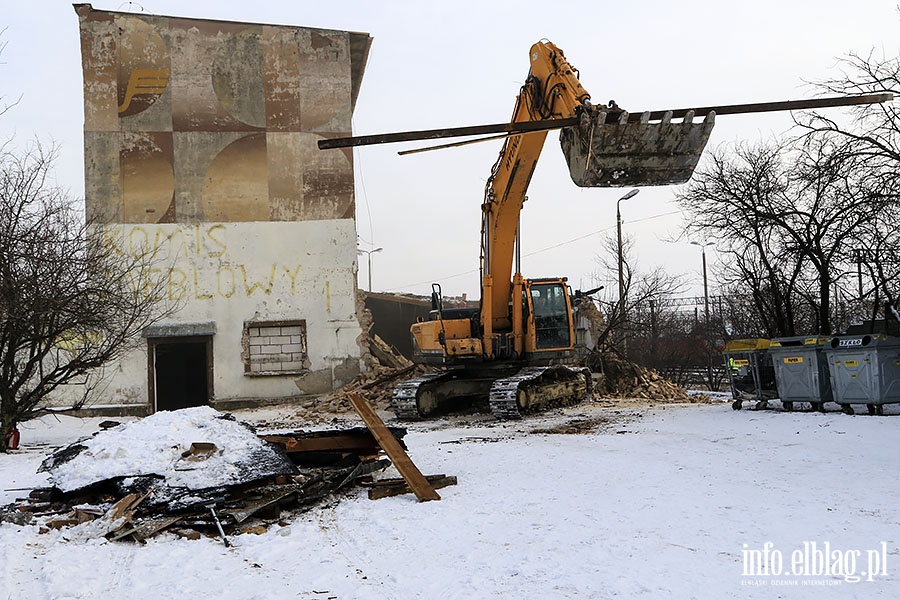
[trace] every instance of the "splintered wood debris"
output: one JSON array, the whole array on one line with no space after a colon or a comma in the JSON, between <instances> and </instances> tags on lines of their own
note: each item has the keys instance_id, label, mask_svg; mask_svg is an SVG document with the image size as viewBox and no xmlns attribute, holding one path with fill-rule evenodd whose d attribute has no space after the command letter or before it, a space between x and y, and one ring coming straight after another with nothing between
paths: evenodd
<instances>
[{"instance_id":1,"label":"splintered wood debris","mask_svg":"<svg viewBox=\"0 0 900 600\"><path fill-rule=\"evenodd\" d=\"M154 414L141 420L105 429L50 454L39 468L49 474L50 487L31 490L29 496L0 509L0 522L38 525L45 529L86 526L94 537L141 542L164 530L193 540L203 535L218 537L228 546L230 536L243 533L260 533L294 513L307 510L326 497L364 482L385 491L369 495L372 499L411 491L402 480L376 484L373 474L391 465L382 447L387 438L379 439L366 427L337 430L259 435L249 426L206 406ZM387 436L403 452L406 429L384 427L378 436ZM445 475L435 486L447 485Z\"/></svg>"}]
</instances>

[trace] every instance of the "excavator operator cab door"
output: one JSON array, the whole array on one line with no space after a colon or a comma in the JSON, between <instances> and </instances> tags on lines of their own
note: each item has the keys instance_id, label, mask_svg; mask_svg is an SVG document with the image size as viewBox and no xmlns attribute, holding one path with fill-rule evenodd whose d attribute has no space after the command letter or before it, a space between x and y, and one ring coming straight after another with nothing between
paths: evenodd
<instances>
[{"instance_id":1,"label":"excavator operator cab door","mask_svg":"<svg viewBox=\"0 0 900 600\"><path fill-rule=\"evenodd\" d=\"M569 302L569 294L567 285L561 279L550 282L529 281L526 285L528 290L526 296L528 303L527 310L529 325L533 327L534 348L528 348L531 344L526 344L526 351L558 350L571 348L572 344L571 308ZM532 337L530 334L527 341L531 342Z\"/></svg>"}]
</instances>

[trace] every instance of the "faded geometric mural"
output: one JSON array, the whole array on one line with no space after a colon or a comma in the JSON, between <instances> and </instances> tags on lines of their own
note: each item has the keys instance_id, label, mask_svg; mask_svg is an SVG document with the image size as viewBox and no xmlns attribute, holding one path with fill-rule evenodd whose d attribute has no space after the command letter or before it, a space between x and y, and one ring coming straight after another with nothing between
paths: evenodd
<instances>
[{"instance_id":1,"label":"faded geometric mural","mask_svg":"<svg viewBox=\"0 0 900 600\"><path fill-rule=\"evenodd\" d=\"M319 152L316 145L317 139L350 135L350 121L371 42L368 34L297 27L225 22L94 10L89 4L75 5L80 24L85 95L85 129L86 204L88 215L109 222L141 224L354 219L352 154L347 152Z\"/></svg>"}]
</instances>

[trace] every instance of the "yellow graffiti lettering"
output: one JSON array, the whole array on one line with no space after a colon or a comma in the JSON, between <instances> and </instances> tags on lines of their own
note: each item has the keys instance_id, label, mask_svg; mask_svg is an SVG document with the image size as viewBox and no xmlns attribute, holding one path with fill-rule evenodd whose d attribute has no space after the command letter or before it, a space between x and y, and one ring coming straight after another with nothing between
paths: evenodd
<instances>
[{"instance_id":1,"label":"yellow graffiti lettering","mask_svg":"<svg viewBox=\"0 0 900 600\"><path fill-rule=\"evenodd\" d=\"M220 257L224 255L227 249L226 243L217 237L216 236L221 229L222 233L226 229L224 225L218 224L220 225L214 225L208 228L206 234L208 239L214 243L219 248L215 250L208 250L208 255L211 257Z\"/></svg>"},{"instance_id":2,"label":"yellow graffiti lettering","mask_svg":"<svg viewBox=\"0 0 900 600\"><path fill-rule=\"evenodd\" d=\"M271 268L267 286L260 282L248 282L248 276L247 271L244 265L240 266L242 274L245 292L248 297L252 295L257 288L267 295L270 295L272 291L277 265L273 264Z\"/></svg>"},{"instance_id":3,"label":"yellow graffiti lettering","mask_svg":"<svg viewBox=\"0 0 900 600\"><path fill-rule=\"evenodd\" d=\"M145 275L141 284L143 296L157 302L162 300L161 291L161 286L159 284L164 276L163 270L157 269L150 269Z\"/></svg>"},{"instance_id":4,"label":"yellow graffiti lettering","mask_svg":"<svg viewBox=\"0 0 900 600\"><path fill-rule=\"evenodd\" d=\"M295 269L292 272L287 266L283 265L284 270L291 283L290 288L290 293L292 296L295 295L295 291L296 279L299 273L301 265L297 265Z\"/></svg>"},{"instance_id":5,"label":"yellow graffiti lettering","mask_svg":"<svg viewBox=\"0 0 900 600\"><path fill-rule=\"evenodd\" d=\"M188 279L187 275L181 270L177 268L174 268L169 271L168 284L168 292L170 300L180 300L186 296L187 292L187 287L186 283Z\"/></svg>"},{"instance_id":6,"label":"yellow graffiti lettering","mask_svg":"<svg viewBox=\"0 0 900 600\"><path fill-rule=\"evenodd\" d=\"M213 295L209 293L201 292L201 287L199 279L199 272L196 266L193 267L194 287L194 298L200 300L208 300L213 298Z\"/></svg>"},{"instance_id":7,"label":"yellow graffiti lettering","mask_svg":"<svg viewBox=\"0 0 900 600\"><path fill-rule=\"evenodd\" d=\"M121 240L123 229L121 226L111 227L113 226L107 226L102 228L102 242L104 246L113 250L118 256L123 257L125 256L123 245Z\"/></svg>"},{"instance_id":8,"label":"yellow graffiti lettering","mask_svg":"<svg viewBox=\"0 0 900 600\"><path fill-rule=\"evenodd\" d=\"M217 273L218 291L219 295L225 298L230 298L236 293L236 287L234 271L230 266L224 265L219 268ZM223 291L223 274L227 274L228 278L228 286L230 286Z\"/></svg>"},{"instance_id":9,"label":"yellow graffiti lettering","mask_svg":"<svg viewBox=\"0 0 900 600\"><path fill-rule=\"evenodd\" d=\"M130 255L135 258L138 258L146 254L150 247L149 235L143 228L135 227L129 233L128 247Z\"/></svg>"},{"instance_id":10,"label":"yellow graffiti lettering","mask_svg":"<svg viewBox=\"0 0 900 600\"><path fill-rule=\"evenodd\" d=\"M161 228L157 228L154 243L154 253L159 253L160 250L164 250L164 254L159 255L162 257L177 256L180 254L180 249L185 245L184 236L182 230L178 228L168 233ZM175 240L178 240L178 245L175 244Z\"/></svg>"}]
</instances>

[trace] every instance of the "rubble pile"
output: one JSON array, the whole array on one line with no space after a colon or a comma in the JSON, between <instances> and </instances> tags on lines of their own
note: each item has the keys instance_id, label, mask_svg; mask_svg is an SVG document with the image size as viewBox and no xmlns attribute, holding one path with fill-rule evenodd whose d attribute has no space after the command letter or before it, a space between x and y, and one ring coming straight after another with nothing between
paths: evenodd
<instances>
[{"instance_id":1,"label":"rubble pile","mask_svg":"<svg viewBox=\"0 0 900 600\"><path fill-rule=\"evenodd\" d=\"M595 397L610 397L644 399L677 403L689 403L698 401L697 397L689 395L685 389L659 375L656 371L648 369L622 358L616 352L592 350L585 358L585 365L591 369L594 379L593 390Z\"/></svg>"},{"instance_id":2,"label":"rubble pile","mask_svg":"<svg viewBox=\"0 0 900 600\"><path fill-rule=\"evenodd\" d=\"M33 490L27 498L0 509L0 521L39 525L47 529L73 526L90 536L141 541L165 529L189 538L215 534L228 544L228 534L264 531L267 526L280 521L285 510L303 510L336 491L363 481L365 477L392 464L382 457L382 449L369 430L363 427L338 431L296 432L258 436L251 427L207 406L154 414L144 419L100 431L93 436L57 450L42 463L40 470L48 473L51 487ZM390 434L402 445L405 429L390 428Z\"/></svg>"},{"instance_id":3,"label":"rubble pile","mask_svg":"<svg viewBox=\"0 0 900 600\"><path fill-rule=\"evenodd\" d=\"M314 421L330 415L339 415L354 411L347 399L348 394L354 392L364 392L369 403L377 410L385 411L390 410L392 390L397 382L433 370L425 365L416 365L382 340L376 334L369 338L370 359L367 363L367 369L356 377L353 381L331 394L308 400L301 404L292 418L309 421Z\"/></svg>"},{"instance_id":4,"label":"rubble pile","mask_svg":"<svg viewBox=\"0 0 900 600\"><path fill-rule=\"evenodd\" d=\"M376 410L391 411L391 396L396 383L435 370L430 366L414 364L375 335L369 339L370 357L367 370L360 374L349 384L329 395L311 399L302 403L292 418L310 421L321 420L330 416L353 412L347 397L354 392L364 392L369 402ZM623 358L613 351L593 349L587 352L578 362L591 370L593 379L593 394L595 398L624 398L676 403L694 403L708 400L702 396L689 395L685 389L651 370ZM585 315L598 329L602 324L602 315L591 303L585 302Z\"/></svg>"}]
</instances>

